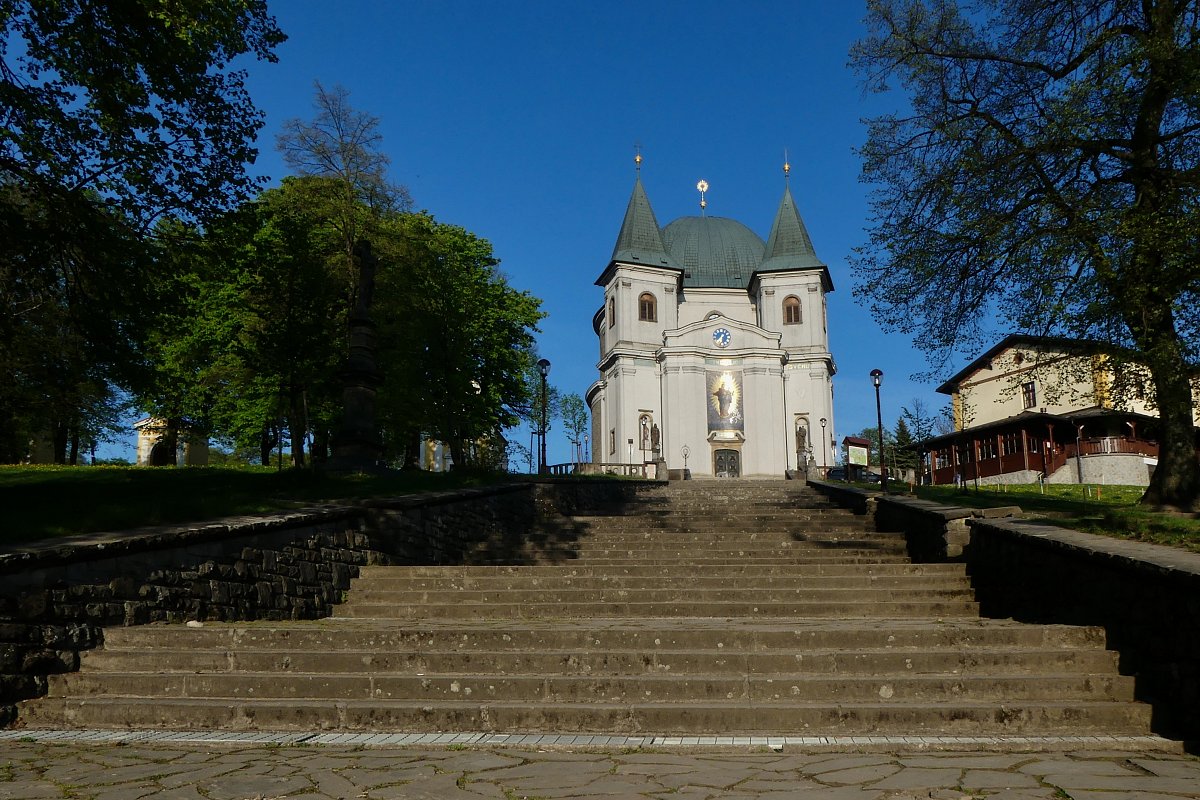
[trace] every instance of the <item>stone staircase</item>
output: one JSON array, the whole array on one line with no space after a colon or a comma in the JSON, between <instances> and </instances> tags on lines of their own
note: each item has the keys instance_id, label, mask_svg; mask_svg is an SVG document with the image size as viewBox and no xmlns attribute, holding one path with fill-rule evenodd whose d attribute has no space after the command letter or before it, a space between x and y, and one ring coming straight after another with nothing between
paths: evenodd
<instances>
[{"instance_id":1,"label":"stone staircase","mask_svg":"<svg viewBox=\"0 0 1200 800\"><path fill-rule=\"evenodd\" d=\"M808 488L788 482L719 481L678 484L646 491L635 508L565 521L569 541L534 532L516 552L485 546L465 566L365 567L334 618L312 622L147 626L107 630L104 648L86 654L80 672L52 678L48 697L26 704L21 716L28 727L605 733L950 736L1146 735L1151 709L1132 700L1132 679L1120 676L1099 629L981 620L961 564L910 564L901 535L873 533L865 519L836 508Z\"/></svg>"}]
</instances>

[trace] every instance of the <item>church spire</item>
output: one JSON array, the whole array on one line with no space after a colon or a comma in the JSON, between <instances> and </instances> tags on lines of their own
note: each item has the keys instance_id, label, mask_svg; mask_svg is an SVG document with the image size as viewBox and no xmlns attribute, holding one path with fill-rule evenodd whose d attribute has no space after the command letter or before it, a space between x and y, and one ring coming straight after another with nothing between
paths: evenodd
<instances>
[{"instance_id":1,"label":"church spire","mask_svg":"<svg viewBox=\"0 0 1200 800\"><path fill-rule=\"evenodd\" d=\"M764 259L758 271L762 272L798 269L825 268L825 265L817 257L807 230L797 210L789 188L785 186L785 192L778 209L766 246ZM791 166L785 163L785 181Z\"/></svg>"},{"instance_id":2,"label":"church spire","mask_svg":"<svg viewBox=\"0 0 1200 800\"><path fill-rule=\"evenodd\" d=\"M657 267L680 268L666 250L657 221L640 179L640 152L637 161L639 172L612 255L611 260Z\"/></svg>"}]
</instances>

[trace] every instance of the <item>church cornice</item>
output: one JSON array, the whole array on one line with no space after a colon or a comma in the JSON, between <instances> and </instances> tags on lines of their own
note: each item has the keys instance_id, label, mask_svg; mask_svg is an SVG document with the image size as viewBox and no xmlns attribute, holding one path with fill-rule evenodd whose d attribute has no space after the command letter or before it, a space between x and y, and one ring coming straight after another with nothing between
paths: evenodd
<instances>
[{"instance_id":1,"label":"church cornice","mask_svg":"<svg viewBox=\"0 0 1200 800\"><path fill-rule=\"evenodd\" d=\"M653 276L655 280L669 280L677 286L683 274L683 269L667 266L653 266L616 260L610 263L596 280L593 285L606 287L611 283L616 273L620 270L626 270L645 273L649 276Z\"/></svg>"},{"instance_id":2,"label":"church cornice","mask_svg":"<svg viewBox=\"0 0 1200 800\"><path fill-rule=\"evenodd\" d=\"M776 277L786 277L793 274L798 275L810 273L815 273L819 275L824 293L830 293L835 290L828 267L823 266L817 267L770 269L764 270L756 270L751 277L748 290L751 294L757 291L757 284L761 282L762 278L767 276Z\"/></svg>"}]
</instances>

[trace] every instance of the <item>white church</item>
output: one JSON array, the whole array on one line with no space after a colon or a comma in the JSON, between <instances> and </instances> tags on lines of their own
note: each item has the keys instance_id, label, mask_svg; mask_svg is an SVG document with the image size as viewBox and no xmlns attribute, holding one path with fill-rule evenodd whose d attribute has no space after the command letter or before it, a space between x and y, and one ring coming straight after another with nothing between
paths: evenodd
<instances>
[{"instance_id":1,"label":"white church","mask_svg":"<svg viewBox=\"0 0 1200 800\"><path fill-rule=\"evenodd\" d=\"M833 435L832 377L836 369L827 343L826 294L834 290L827 266L818 259L787 184L766 241L740 221L704 214L706 183L700 182L702 215L681 217L660 228L638 173L612 256L595 284L604 288L604 303L592 321L600 347L599 378L586 393L592 419L593 462L599 464L660 463L677 476L686 468L693 477L783 477L788 470L821 468L832 462L837 449L824 439Z\"/></svg>"}]
</instances>

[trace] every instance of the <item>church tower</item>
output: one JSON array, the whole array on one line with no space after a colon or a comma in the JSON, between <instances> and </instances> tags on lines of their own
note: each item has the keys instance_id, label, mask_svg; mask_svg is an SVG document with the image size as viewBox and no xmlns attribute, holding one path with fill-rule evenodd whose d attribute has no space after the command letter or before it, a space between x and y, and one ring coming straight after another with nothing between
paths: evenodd
<instances>
[{"instance_id":1,"label":"church tower","mask_svg":"<svg viewBox=\"0 0 1200 800\"><path fill-rule=\"evenodd\" d=\"M827 266L818 259L790 191L786 187L767 241L736 220L705 215L682 217L660 229L640 177L640 167L611 258L595 284L604 288L604 300L592 323L600 345L599 378L586 393L592 417L593 462L604 464L645 463L661 458L671 470L689 469L694 477L783 477L786 471L826 465L836 451L823 440L833 432L832 379L835 369L828 345L824 296L833 289Z\"/></svg>"}]
</instances>

